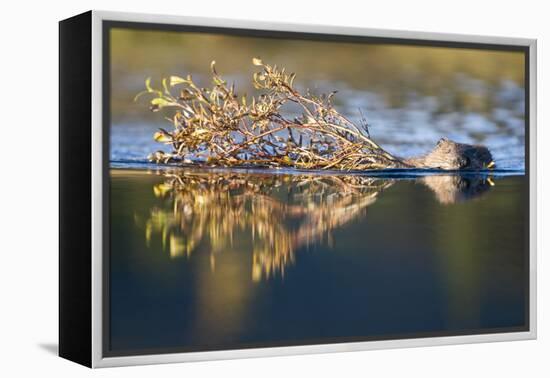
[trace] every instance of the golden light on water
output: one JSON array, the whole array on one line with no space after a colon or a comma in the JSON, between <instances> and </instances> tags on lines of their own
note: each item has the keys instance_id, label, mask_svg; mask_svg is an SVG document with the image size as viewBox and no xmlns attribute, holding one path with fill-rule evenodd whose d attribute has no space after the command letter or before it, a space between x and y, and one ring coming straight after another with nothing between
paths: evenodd
<instances>
[{"instance_id":1,"label":"golden light on water","mask_svg":"<svg viewBox=\"0 0 550 378\"><path fill-rule=\"evenodd\" d=\"M287 175L174 171L163 173L165 180L153 186L152 191L162 205L151 208L148 217L144 220L136 215L136 223L144 228L146 241L149 246L153 238L158 238L171 258L191 257L206 245L210 253L209 262L211 271L216 272L218 255L230 249L241 249L251 251L250 277L255 283L274 276L284 277L286 268L295 263L297 250L306 250L314 244L323 243L329 247L334 243L332 233L357 218L367 216L366 209L373 205L382 192L392 186L395 180L349 175ZM495 183L488 177L437 176L433 175L416 179L434 193L436 199L443 204L453 204L472 199L484 193Z\"/></svg>"}]
</instances>

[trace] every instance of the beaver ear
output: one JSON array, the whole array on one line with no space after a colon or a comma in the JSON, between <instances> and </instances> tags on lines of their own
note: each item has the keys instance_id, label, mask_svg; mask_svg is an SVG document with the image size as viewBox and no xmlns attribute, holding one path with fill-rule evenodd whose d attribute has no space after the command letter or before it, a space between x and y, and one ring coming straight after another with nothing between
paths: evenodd
<instances>
[{"instance_id":1,"label":"beaver ear","mask_svg":"<svg viewBox=\"0 0 550 378\"><path fill-rule=\"evenodd\" d=\"M448 140L446 137L442 137L444 138L440 138L438 142L437 141L437 146L439 146L444 143L449 141Z\"/></svg>"}]
</instances>

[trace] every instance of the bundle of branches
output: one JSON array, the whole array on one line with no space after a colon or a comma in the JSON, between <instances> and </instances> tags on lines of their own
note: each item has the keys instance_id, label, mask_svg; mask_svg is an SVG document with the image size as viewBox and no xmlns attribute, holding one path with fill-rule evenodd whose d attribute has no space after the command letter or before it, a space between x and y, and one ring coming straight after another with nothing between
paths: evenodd
<instances>
[{"instance_id":1,"label":"bundle of branches","mask_svg":"<svg viewBox=\"0 0 550 378\"><path fill-rule=\"evenodd\" d=\"M189 74L186 78L175 76L164 78L162 90L153 89L148 78L146 82L146 90L140 93L136 98L144 94L154 95L150 102L152 111L158 111L164 108L171 108L175 111L168 119L173 125L173 130L160 129L154 136L155 140L172 146L172 152L157 151L149 156L149 160L157 162L181 161L187 163L203 163L213 166L257 166L355 170L402 167L402 161L388 153L371 139L366 124L357 125L334 109L332 100L335 92L326 95L316 96L310 93L302 94L293 85L295 73L286 74L285 69L266 64L258 58L251 60L260 70L253 75L253 86L263 93L249 100L246 95L238 97L234 84L230 85L217 73L214 60L211 64L212 88L199 88ZM284 115L283 105L293 103L301 109L302 116L292 118ZM177 89L178 95L172 94Z\"/></svg>"}]
</instances>

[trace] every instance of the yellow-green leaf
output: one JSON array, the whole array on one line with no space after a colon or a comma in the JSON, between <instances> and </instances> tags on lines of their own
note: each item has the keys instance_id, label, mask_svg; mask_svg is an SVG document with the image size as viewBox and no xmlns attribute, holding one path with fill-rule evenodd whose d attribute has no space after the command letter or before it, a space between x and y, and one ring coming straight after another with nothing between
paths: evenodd
<instances>
[{"instance_id":1,"label":"yellow-green leaf","mask_svg":"<svg viewBox=\"0 0 550 378\"><path fill-rule=\"evenodd\" d=\"M151 100L151 105L155 105L161 108L165 106L169 106L174 105L173 103L163 98L155 98Z\"/></svg>"},{"instance_id":2,"label":"yellow-green leaf","mask_svg":"<svg viewBox=\"0 0 550 378\"><path fill-rule=\"evenodd\" d=\"M151 86L151 79L152 78L148 77L145 82L145 85L148 92L153 92L153 90Z\"/></svg>"},{"instance_id":3,"label":"yellow-green leaf","mask_svg":"<svg viewBox=\"0 0 550 378\"><path fill-rule=\"evenodd\" d=\"M213 78L213 83L217 86L221 86L226 84L227 83L223 80L219 78L221 77L216 76L214 77Z\"/></svg>"},{"instance_id":4,"label":"yellow-green leaf","mask_svg":"<svg viewBox=\"0 0 550 378\"><path fill-rule=\"evenodd\" d=\"M136 102L139 98L140 97L145 94L149 93L149 91L145 90L146 91L142 91L137 94L134 98L134 102Z\"/></svg>"},{"instance_id":5,"label":"yellow-green leaf","mask_svg":"<svg viewBox=\"0 0 550 378\"><path fill-rule=\"evenodd\" d=\"M166 94L170 94L170 92L167 85L167 79L165 78L163 78L162 83L164 90Z\"/></svg>"},{"instance_id":6,"label":"yellow-green leaf","mask_svg":"<svg viewBox=\"0 0 550 378\"><path fill-rule=\"evenodd\" d=\"M153 137L156 142L167 143L172 142L172 140L171 136L159 131L158 131L156 132L155 132Z\"/></svg>"},{"instance_id":7,"label":"yellow-green leaf","mask_svg":"<svg viewBox=\"0 0 550 378\"><path fill-rule=\"evenodd\" d=\"M172 87L179 84L187 83L190 81L183 78L176 76L170 76L170 86Z\"/></svg>"}]
</instances>

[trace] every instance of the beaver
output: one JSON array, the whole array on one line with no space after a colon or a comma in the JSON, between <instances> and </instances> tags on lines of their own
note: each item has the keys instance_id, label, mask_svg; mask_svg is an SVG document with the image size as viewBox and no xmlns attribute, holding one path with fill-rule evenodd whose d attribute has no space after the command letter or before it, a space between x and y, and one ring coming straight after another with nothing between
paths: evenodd
<instances>
[{"instance_id":1,"label":"beaver","mask_svg":"<svg viewBox=\"0 0 550 378\"><path fill-rule=\"evenodd\" d=\"M446 138L441 138L437 143L434 149L425 155L406 159L402 159L403 164L403 168L417 168L430 169L453 170L475 170L494 169L496 166L491 153L487 147L480 145L473 145L455 142Z\"/></svg>"}]
</instances>

